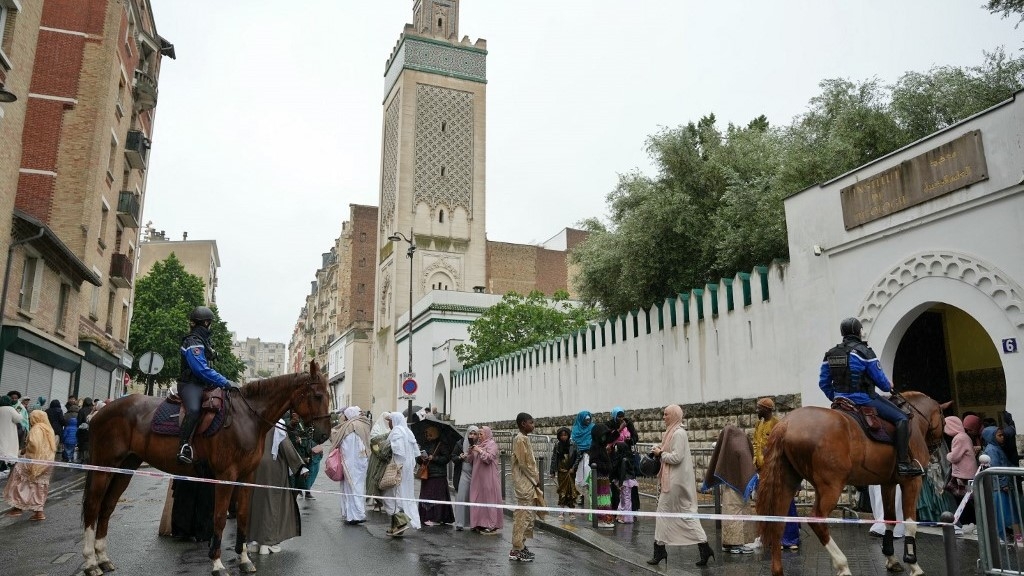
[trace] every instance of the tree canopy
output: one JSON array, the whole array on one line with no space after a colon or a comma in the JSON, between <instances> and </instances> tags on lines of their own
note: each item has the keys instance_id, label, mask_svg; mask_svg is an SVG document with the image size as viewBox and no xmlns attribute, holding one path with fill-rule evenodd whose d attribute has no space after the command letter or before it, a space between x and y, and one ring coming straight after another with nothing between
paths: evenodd
<instances>
[{"instance_id":1,"label":"tree canopy","mask_svg":"<svg viewBox=\"0 0 1024 576\"><path fill-rule=\"evenodd\" d=\"M137 279L135 287L135 301L131 325L131 347L136 358L146 352L155 351L165 359L164 369L153 378L158 382L167 383L177 378L181 370L179 349L182 338L189 332L188 315L194 308L205 304L203 280L187 272L173 252L167 259L155 263L149 274ZM230 380L237 380L244 367L242 363L232 352L230 334L216 307L212 307L215 317L211 330L211 346L217 351L217 360L211 364L222 374ZM146 378L136 367L130 370L134 378Z\"/></svg>"},{"instance_id":2,"label":"tree canopy","mask_svg":"<svg viewBox=\"0 0 1024 576\"><path fill-rule=\"evenodd\" d=\"M1007 18L1014 14L1021 15L1017 25L1024 21L1024 0L988 0L986 8L994 14L1001 14L1003 18Z\"/></svg>"},{"instance_id":3,"label":"tree canopy","mask_svg":"<svg viewBox=\"0 0 1024 576\"><path fill-rule=\"evenodd\" d=\"M541 291L534 291L525 297L515 292L506 293L501 301L488 309L469 326L468 333L470 342L456 346L456 353L466 368L470 367L583 328L593 316L595 311L588 306L575 306L568 301L568 292L557 291L549 301Z\"/></svg>"},{"instance_id":4,"label":"tree canopy","mask_svg":"<svg viewBox=\"0 0 1024 576\"><path fill-rule=\"evenodd\" d=\"M620 175L617 185L607 196L608 218L584 220L580 225L591 234L571 255L579 271L575 282L583 300L612 316L645 306L673 294L789 256L783 200L787 196L842 174L1000 102L1024 86L1024 56L1010 57L1001 49L986 55L982 65L970 67L937 66L926 72L906 72L890 87L875 79L857 82L841 78L821 81L819 94L810 99L807 109L787 126L772 126L763 114L744 125L721 126L713 113L680 127L664 129L648 138L646 145L658 173L650 175L636 171Z\"/></svg>"}]
</instances>

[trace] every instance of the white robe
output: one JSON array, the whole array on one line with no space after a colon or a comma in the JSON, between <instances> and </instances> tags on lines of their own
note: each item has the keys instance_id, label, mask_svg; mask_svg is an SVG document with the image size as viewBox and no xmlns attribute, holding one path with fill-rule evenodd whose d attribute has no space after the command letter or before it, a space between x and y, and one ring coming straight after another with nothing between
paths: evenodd
<instances>
[{"instance_id":1,"label":"white robe","mask_svg":"<svg viewBox=\"0 0 1024 576\"><path fill-rule=\"evenodd\" d=\"M419 452L419 448L411 431L405 424L405 417L400 413L396 412L392 414L393 427L388 437L392 448L392 458L402 468L400 484L385 491L384 509L389 514L394 514L399 508L410 518L410 526L416 529L421 528L417 502L415 500L415 480L414 475L415 459ZM391 498L398 498L397 501Z\"/></svg>"},{"instance_id":2,"label":"white robe","mask_svg":"<svg viewBox=\"0 0 1024 576\"><path fill-rule=\"evenodd\" d=\"M342 439L341 444L345 476L341 482L341 512L347 521L361 521L366 520L365 505L365 488L368 465L368 450L359 435L353 432Z\"/></svg>"},{"instance_id":3,"label":"white robe","mask_svg":"<svg viewBox=\"0 0 1024 576\"><path fill-rule=\"evenodd\" d=\"M903 538L905 535L905 528L903 511L902 506L902 497L901 488L896 485L895 504L896 520L899 522L893 526L885 524L883 501L880 485L870 485L868 489L873 516L876 523L871 526L869 531L881 537L889 526L893 529L895 538Z\"/></svg>"}]
</instances>

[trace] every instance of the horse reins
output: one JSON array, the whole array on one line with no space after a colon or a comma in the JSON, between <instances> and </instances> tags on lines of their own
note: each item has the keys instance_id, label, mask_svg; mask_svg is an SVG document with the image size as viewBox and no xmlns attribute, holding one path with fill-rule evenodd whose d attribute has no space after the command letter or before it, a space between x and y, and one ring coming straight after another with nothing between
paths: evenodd
<instances>
[{"instance_id":1,"label":"horse reins","mask_svg":"<svg viewBox=\"0 0 1024 576\"><path fill-rule=\"evenodd\" d=\"M264 423L269 424L271 428L283 430L287 432L292 432L298 429L289 423L285 423L283 426L277 421L271 421L266 418L251 405L239 389L232 389L237 391L239 397L251 413ZM310 419L310 423L326 418L329 419L331 415L328 413L323 415L315 416ZM312 386L312 382L307 382L307 386ZM308 390L303 397L308 396Z\"/></svg>"},{"instance_id":2,"label":"horse reins","mask_svg":"<svg viewBox=\"0 0 1024 576\"><path fill-rule=\"evenodd\" d=\"M893 393L901 399L905 405L909 405L914 412L915 412L928 422L928 428L926 434L926 444L927 442L927 435L930 435L934 429L927 415L926 415L915 405L909 401L899 393L894 390ZM941 436L938 442L931 444L927 444L930 453L935 451L939 446L941 442ZM941 431L941 424L939 428Z\"/></svg>"}]
</instances>

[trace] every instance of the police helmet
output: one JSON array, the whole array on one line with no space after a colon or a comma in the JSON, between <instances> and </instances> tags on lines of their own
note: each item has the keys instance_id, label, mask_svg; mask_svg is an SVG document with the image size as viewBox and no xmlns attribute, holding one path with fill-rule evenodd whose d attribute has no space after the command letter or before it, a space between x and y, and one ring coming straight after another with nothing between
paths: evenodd
<instances>
[{"instance_id":1,"label":"police helmet","mask_svg":"<svg viewBox=\"0 0 1024 576\"><path fill-rule=\"evenodd\" d=\"M199 323L207 321L214 321L214 315L211 309L205 306L198 306L192 310L192 311L189 315L190 322Z\"/></svg>"},{"instance_id":2,"label":"police helmet","mask_svg":"<svg viewBox=\"0 0 1024 576\"><path fill-rule=\"evenodd\" d=\"M860 337L862 332L862 323L856 318L850 317L842 320L840 327L841 335L844 337L849 335Z\"/></svg>"}]
</instances>

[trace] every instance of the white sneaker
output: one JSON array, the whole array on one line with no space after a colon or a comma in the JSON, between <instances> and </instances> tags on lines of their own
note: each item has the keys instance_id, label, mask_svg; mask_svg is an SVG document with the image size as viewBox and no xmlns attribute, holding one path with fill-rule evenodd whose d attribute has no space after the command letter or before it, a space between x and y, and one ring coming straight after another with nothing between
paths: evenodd
<instances>
[{"instance_id":1,"label":"white sneaker","mask_svg":"<svg viewBox=\"0 0 1024 576\"><path fill-rule=\"evenodd\" d=\"M259 549L259 555L267 555L273 553L277 553L281 551L280 546L276 545L261 545Z\"/></svg>"}]
</instances>

